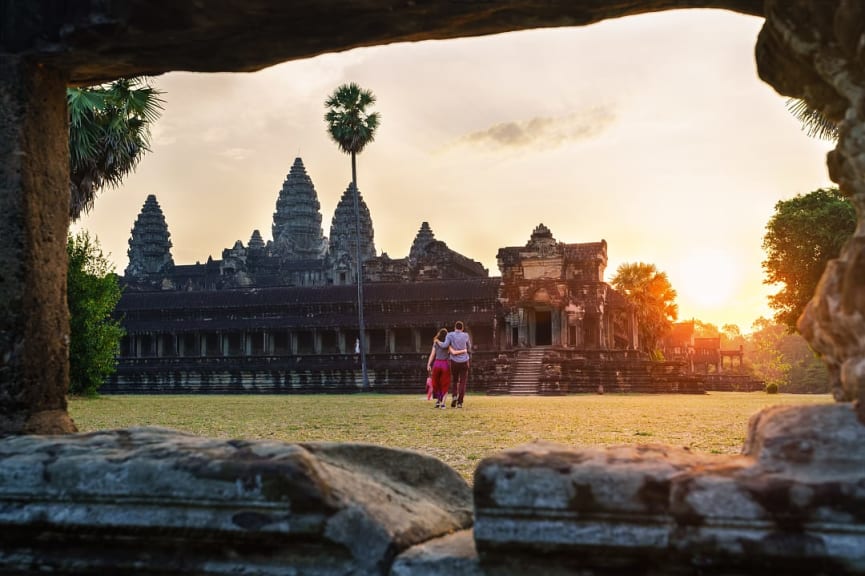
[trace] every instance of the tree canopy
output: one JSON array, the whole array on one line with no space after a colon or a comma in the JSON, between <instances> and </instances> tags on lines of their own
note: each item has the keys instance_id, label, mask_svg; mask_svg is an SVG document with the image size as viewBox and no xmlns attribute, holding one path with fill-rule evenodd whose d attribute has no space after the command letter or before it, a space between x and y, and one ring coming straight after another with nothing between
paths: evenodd
<instances>
[{"instance_id":1,"label":"tree canopy","mask_svg":"<svg viewBox=\"0 0 865 576\"><path fill-rule=\"evenodd\" d=\"M621 263L610 282L635 308L641 346L643 350L653 353L657 350L659 341L669 332L678 315L678 307L675 301L677 295L670 283L666 273L658 271L654 264L638 263Z\"/></svg>"},{"instance_id":2,"label":"tree canopy","mask_svg":"<svg viewBox=\"0 0 865 576\"><path fill-rule=\"evenodd\" d=\"M106 85L82 88L67 88L67 98L69 121L70 176L70 217L74 221L92 208L98 191L106 186L117 186L125 176L135 169L144 152L149 151L150 126L158 117L162 109L162 101L159 97L159 92L138 78L118 80Z\"/></svg>"},{"instance_id":3,"label":"tree canopy","mask_svg":"<svg viewBox=\"0 0 865 576\"><path fill-rule=\"evenodd\" d=\"M92 239L85 230L74 236L70 235L67 240L68 271L67 276L67 298L70 314L70 394L90 396L95 395L107 376L114 373L120 340L124 333L119 321L110 317L122 293L109 262L104 256L96 239Z\"/></svg>"},{"instance_id":4,"label":"tree canopy","mask_svg":"<svg viewBox=\"0 0 865 576\"><path fill-rule=\"evenodd\" d=\"M377 101L372 91L362 89L357 84L352 82L338 87L325 101L325 105L328 110L324 117L327 125L327 132L342 151L349 154L360 154L367 144L374 140L375 132L380 122L380 116L378 112L368 112L367 108Z\"/></svg>"},{"instance_id":5,"label":"tree canopy","mask_svg":"<svg viewBox=\"0 0 865 576\"><path fill-rule=\"evenodd\" d=\"M775 205L775 212L767 224L762 246L766 253L766 259L761 263L765 273L764 283L771 285L780 284L781 288L777 293L769 297L769 305L775 312L774 319L792 332L796 330L796 322L814 293L828 261L837 258L843 245L853 234L856 224L856 214L852 203L836 188L816 190L806 195L798 195L791 199L780 201Z\"/></svg>"}]
</instances>

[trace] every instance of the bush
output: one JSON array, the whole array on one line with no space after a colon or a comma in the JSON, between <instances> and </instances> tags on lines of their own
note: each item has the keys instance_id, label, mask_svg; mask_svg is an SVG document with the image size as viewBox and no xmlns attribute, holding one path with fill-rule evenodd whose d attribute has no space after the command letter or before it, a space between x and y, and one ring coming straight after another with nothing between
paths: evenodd
<instances>
[{"instance_id":1,"label":"bush","mask_svg":"<svg viewBox=\"0 0 865 576\"><path fill-rule=\"evenodd\" d=\"M768 384L767 384L765 388L767 394L777 394L779 390L778 388L778 384L773 382Z\"/></svg>"},{"instance_id":2,"label":"bush","mask_svg":"<svg viewBox=\"0 0 865 576\"><path fill-rule=\"evenodd\" d=\"M121 293L117 278L108 261L103 255L96 239L91 239L85 230L74 236L70 235L67 240L67 298L70 315L70 394L94 397L105 380L116 368L116 358L124 332L119 322L111 317Z\"/></svg>"}]
</instances>

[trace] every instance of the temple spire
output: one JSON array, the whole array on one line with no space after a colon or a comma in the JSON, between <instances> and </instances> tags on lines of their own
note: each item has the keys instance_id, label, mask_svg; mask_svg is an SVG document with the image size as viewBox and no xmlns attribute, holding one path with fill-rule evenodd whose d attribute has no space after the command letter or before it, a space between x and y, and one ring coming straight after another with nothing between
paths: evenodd
<instances>
[{"instance_id":1,"label":"temple spire","mask_svg":"<svg viewBox=\"0 0 865 576\"><path fill-rule=\"evenodd\" d=\"M151 274L161 274L169 271L175 266L170 251L172 245L168 228L163 213L154 194L148 195L140 213L134 224L128 244L129 264L125 271L126 276L141 276Z\"/></svg>"},{"instance_id":2,"label":"temple spire","mask_svg":"<svg viewBox=\"0 0 865 576\"><path fill-rule=\"evenodd\" d=\"M301 158L297 156L285 180L276 203L276 210L273 215L272 231L276 254L288 260L316 259L324 257L327 247L327 239L323 236L320 204L312 181L307 173Z\"/></svg>"},{"instance_id":3,"label":"temple spire","mask_svg":"<svg viewBox=\"0 0 865 576\"><path fill-rule=\"evenodd\" d=\"M354 185L350 183L342 196L335 210L330 231L330 254L335 261L347 257L349 261L355 262L355 247L356 243L354 216ZM372 222L369 210L360 193L358 192L360 217L360 223L361 253L364 260L376 258L376 249L374 243L374 234Z\"/></svg>"},{"instance_id":4,"label":"temple spire","mask_svg":"<svg viewBox=\"0 0 865 576\"><path fill-rule=\"evenodd\" d=\"M423 221L410 249L409 258L410 262L416 262L424 252L425 248L431 242L435 240L434 234L431 229L427 221Z\"/></svg>"}]
</instances>

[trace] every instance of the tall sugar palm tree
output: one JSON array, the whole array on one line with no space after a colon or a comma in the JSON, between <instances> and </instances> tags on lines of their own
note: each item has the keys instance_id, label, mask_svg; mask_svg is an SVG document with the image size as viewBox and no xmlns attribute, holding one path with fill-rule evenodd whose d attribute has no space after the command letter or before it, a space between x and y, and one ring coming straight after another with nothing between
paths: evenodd
<instances>
[{"instance_id":1,"label":"tall sugar palm tree","mask_svg":"<svg viewBox=\"0 0 865 576\"><path fill-rule=\"evenodd\" d=\"M338 87L325 101L325 106L328 110L324 117L329 135L336 143L341 151L351 155L352 185L354 193L357 299L360 349L363 387L369 390L369 383L366 360L366 343L363 310L363 264L361 251L360 230L359 195L356 177L356 157L374 138L375 132L379 125L380 117L377 112L368 112L367 108L376 102L374 94L370 91L361 89L357 84L352 82Z\"/></svg>"},{"instance_id":2,"label":"tall sugar palm tree","mask_svg":"<svg viewBox=\"0 0 865 576\"><path fill-rule=\"evenodd\" d=\"M163 107L158 91L139 78L118 79L107 85L82 88L67 88L67 97L69 121L70 173L70 217L74 221L92 208L98 191L105 186L117 186L125 176L134 170L144 153L149 150L149 126L158 118Z\"/></svg>"}]
</instances>

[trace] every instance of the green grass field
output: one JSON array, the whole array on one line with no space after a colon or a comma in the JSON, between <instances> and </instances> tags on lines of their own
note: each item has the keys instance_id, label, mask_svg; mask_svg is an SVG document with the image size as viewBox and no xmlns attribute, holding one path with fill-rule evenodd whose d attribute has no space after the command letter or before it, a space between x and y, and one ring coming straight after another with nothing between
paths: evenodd
<instances>
[{"instance_id":1,"label":"green grass field","mask_svg":"<svg viewBox=\"0 0 865 576\"><path fill-rule=\"evenodd\" d=\"M539 439L577 446L604 446L620 444L664 443L706 453L738 454L745 437L748 418L762 408L776 404L812 404L833 402L828 395L769 395L762 393L712 393L705 395L582 395L562 397L520 397L469 395L463 409L436 410L423 396L364 394L350 395L220 396L105 396L95 399L70 399L69 410L81 432L124 427L143 426L168 427L210 437L279 440L290 442L315 441L364 442L415 450L435 457L449 464L469 481L479 460L502 450Z\"/></svg>"}]
</instances>

